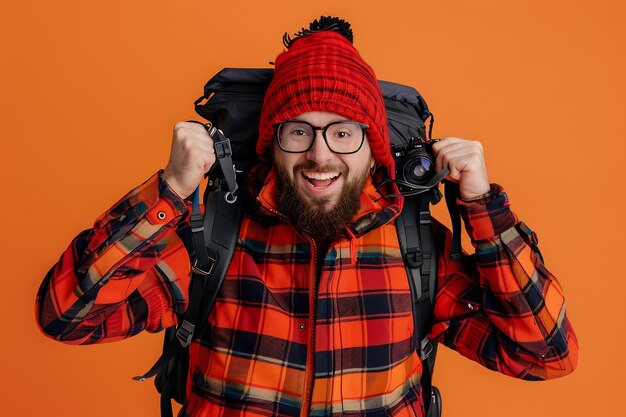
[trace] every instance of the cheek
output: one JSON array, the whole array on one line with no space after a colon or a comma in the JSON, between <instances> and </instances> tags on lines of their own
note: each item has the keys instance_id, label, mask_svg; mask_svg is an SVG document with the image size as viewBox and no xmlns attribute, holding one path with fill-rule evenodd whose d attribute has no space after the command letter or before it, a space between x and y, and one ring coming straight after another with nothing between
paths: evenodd
<instances>
[{"instance_id":1,"label":"cheek","mask_svg":"<svg viewBox=\"0 0 626 417\"><path fill-rule=\"evenodd\" d=\"M294 155L281 152L276 154L278 156L274 158L274 163L277 168L281 170L288 178L293 179L294 175L293 169L297 162L297 157L294 158Z\"/></svg>"},{"instance_id":2,"label":"cheek","mask_svg":"<svg viewBox=\"0 0 626 417\"><path fill-rule=\"evenodd\" d=\"M349 179L352 180L359 178L367 174L369 174L374 162L373 163L373 158L371 158L367 155L355 155L355 157L347 159L344 159L344 163L349 169Z\"/></svg>"}]
</instances>

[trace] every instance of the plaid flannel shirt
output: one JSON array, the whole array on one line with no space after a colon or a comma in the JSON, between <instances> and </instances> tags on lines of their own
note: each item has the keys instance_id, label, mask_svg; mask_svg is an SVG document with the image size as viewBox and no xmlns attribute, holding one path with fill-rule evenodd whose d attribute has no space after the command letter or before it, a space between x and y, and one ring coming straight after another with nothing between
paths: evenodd
<instances>
[{"instance_id":1,"label":"plaid flannel shirt","mask_svg":"<svg viewBox=\"0 0 626 417\"><path fill-rule=\"evenodd\" d=\"M190 346L190 370L187 386L188 400L181 411L182 416L407 416L425 415L420 382L422 366L412 341L413 322L410 291L394 225L398 205L381 206L370 183L362 195L358 234L351 228L345 236L332 243L323 260L317 260L314 240L296 231L276 209L273 197L275 180L271 175L257 198L257 205L246 214L234 255L209 320ZM435 323L430 337L488 368L527 381L554 378L571 372L577 364L577 340L565 313L563 292L555 277L544 267L535 234L514 216L502 187L492 184L492 195L485 202L457 203L476 253L456 262L450 259L451 232L435 222L435 236L438 249L438 287L434 308ZM128 194L96 221L93 228L78 235L43 281L37 297L37 317L42 331L54 339L73 344L90 344L124 339L145 330L153 333L177 324L177 315L186 309L189 280L189 207L156 175Z\"/></svg>"}]
</instances>

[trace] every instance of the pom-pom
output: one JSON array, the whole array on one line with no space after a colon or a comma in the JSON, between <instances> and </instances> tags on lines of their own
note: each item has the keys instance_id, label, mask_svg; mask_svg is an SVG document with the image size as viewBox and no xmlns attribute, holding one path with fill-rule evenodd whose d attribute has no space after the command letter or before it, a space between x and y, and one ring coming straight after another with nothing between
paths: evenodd
<instances>
[{"instance_id":1,"label":"pom-pom","mask_svg":"<svg viewBox=\"0 0 626 417\"><path fill-rule=\"evenodd\" d=\"M285 32L283 39L284 46L288 48L292 45L291 44L301 38L318 32L327 31L334 31L340 34L353 43L353 34L350 23L337 17L325 16L321 16L319 20L317 19L310 23L308 29L303 28L300 32L295 33L293 38Z\"/></svg>"}]
</instances>

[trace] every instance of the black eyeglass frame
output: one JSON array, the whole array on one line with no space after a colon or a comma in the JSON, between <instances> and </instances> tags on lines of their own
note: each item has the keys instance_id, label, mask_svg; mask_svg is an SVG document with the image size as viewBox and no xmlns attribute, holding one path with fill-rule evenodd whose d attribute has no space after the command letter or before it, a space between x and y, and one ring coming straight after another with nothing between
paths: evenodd
<instances>
[{"instance_id":1,"label":"black eyeglass frame","mask_svg":"<svg viewBox=\"0 0 626 417\"><path fill-rule=\"evenodd\" d=\"M311 149L317 137L316 132L320 130L322 131L322 136L329 150L334 153L344 155L357 153L362 147L365 140L365 130L369 128L369 125L351 120L343 120L332 122L324 126L315 126L308 122L299 120L291 120L273 124L275 131L274 135L281 150L287 153L306 153ZM362 136L360 144L356 150L349 152L337 152L332 149L328 142L326 135L327 129L332 126L338 124L344 124L346 123L355 124L361 127ZM300 151L293 151L284 149L281 143L278 133L281 127L287 123L300 123L308 125L313 129L314 137L307 149Z\"/></svg>"}]
</instances>

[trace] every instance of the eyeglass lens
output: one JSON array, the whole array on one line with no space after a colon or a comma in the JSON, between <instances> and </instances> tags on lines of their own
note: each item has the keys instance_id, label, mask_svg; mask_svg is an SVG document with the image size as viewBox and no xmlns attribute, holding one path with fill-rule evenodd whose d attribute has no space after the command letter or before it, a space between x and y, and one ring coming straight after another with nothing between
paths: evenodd
<instances>
[{"instance_id":1,"label":"eyeglass lens","mask_svg":"<svg viewBox=\"0 0 626 417\"><path fill-rule=\"evenodd\" d=\"M291 152L305 152L311 147L316 135L316 130L322 129L325 140L331 151L338 153L349 153L356 152L360 147L364 138L364 133L363 128L359 123L350 121L332 123L322 128L317 128L306 122L296 121L281 123L278 132L278 138L282 149Z\"/></svg>"}]
</instances>

